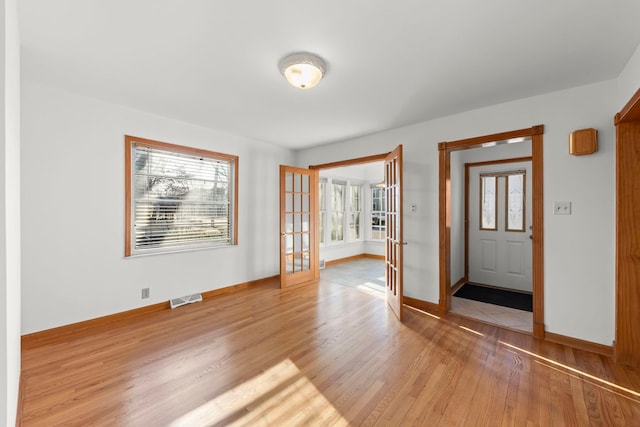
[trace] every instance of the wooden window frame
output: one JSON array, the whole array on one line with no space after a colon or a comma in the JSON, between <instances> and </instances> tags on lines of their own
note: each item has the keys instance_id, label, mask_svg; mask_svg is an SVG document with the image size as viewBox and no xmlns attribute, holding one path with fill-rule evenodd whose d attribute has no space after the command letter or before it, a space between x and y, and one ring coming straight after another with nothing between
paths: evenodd
<instances>
[{"instance_id":1,"label":"wooden window frame","mask_svg":"<svg viewBox=\"0 0 640 427\"><path fill-rule=\"evenodd\" d=\"M479 198L480 207L479 211L479 229L483 231L498 231L498 218L499 220L498 209L498 178L503 177L505 178L505 196L504 219L504 231L509 232L525 232L526 212L526 170L522 169L523 170L515 170L499 172L484 172L479 174L480 197ZM522 175L523 179L522 222L521 228L509 228L509 177L516 175ZM482 213L484 192L483 191L483 178L487 177L492 177L496 178L495 183L495 214L496 216L494 228L488 228L482 227Z\"/></svg>"},{"instance_id":2,"label":"wooden window frame","mask_svg":"<svg viewBox=\"0 0 640 427\"><path fill-rule=\"evenodd\" d=\"M239 191L238 187L239 167L239 160L238 156L221 153L142 138L125 135L125 257L160 254L234 246L238 244L238 207ZM227 161L233 164L233 176L228 182L232 185L230 207L233 211L229 216L231 221L230 238L229 244L185 245L183 247L151 248L140 251L134 249L132 243L133 233L132 204L132 186L133 182L132 169L132 154L135 147L143 147L175 153L204 157Z\"/></svg>"}]
</instances>

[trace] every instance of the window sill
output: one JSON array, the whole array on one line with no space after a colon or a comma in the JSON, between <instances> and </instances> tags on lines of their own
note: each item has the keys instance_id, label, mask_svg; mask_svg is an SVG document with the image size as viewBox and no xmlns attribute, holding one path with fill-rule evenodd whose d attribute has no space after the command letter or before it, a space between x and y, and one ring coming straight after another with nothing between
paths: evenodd
<instances>
[{"instance_id":1,"label":"window sill","mask_svg":"<svg viewBox=\"0 0 640 427\"><path fill-rule=\"evenodd\" d=\"M129 255L123 258L135 258L169 254L170 254L199 251L220 249L225 248L230 248L237 247L237 244L225 244L223 245L204 245L195 247L177 248L169 248L160 250L156 249L152 250L138 250L134 251Z\"/></svg>"}]
</instances>

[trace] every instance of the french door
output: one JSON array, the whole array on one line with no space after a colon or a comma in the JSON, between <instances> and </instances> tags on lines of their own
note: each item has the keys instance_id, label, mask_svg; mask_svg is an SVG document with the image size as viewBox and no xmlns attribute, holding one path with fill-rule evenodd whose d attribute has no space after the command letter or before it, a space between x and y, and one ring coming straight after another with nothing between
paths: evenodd
<instances>
[{"instance_id":1,"label":"french door","mask_svg":"<svg viewBox=\"0 0 640 427\"><path fill-rule=\"evenodd\" d=\"M317 215L318 185L318 171L281 165L280 170L280 287L285 288L319 279L319 263L316 219Z\"/></svg>"},{"instance_id":2,"label":"french door","mask_svg":"<svg viewBox=\"0 0 640 427\"><path fill-rule=\"evenodd\" d=\"M319 279L319 246L317 220L318 210L318 166L309 169L280 165L280 280L281 288L290 287ZM402 321L403 289L403 236L402 217L403 213L402 168L402 144L387 155L384 163L385 191L386 195L385 268L386 294L387 303L398 319Z\"/></svg>"},{"instance_id":3,"label":"french door","mask_svg":"<svg viewBox=\"0 0 640 427\"><path fill-rule=\"evenodd\" d=\"M403 204L402 177L402 145L400 145L385 158L385 167L386 217L385 256L385 267L386 297L388 305L401 322L402 321L403 293L403 245L404 247L402 220Z\"/></svg>"}]
</instances>

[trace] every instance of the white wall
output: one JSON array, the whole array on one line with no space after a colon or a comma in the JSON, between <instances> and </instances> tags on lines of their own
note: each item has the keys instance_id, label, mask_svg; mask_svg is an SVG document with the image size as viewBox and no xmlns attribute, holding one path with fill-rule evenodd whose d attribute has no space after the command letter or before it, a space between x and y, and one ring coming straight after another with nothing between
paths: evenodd
<instances>
[{"instance_id":1,"label":"white wall","mask_svg":"<svg viewBox=\"0 0 640 427\"><path fill-rule=\"evenodd\" d=\"M291 151L267 144L214 131L44 86L25 79L23 86L23 158L22 162L23 242L23 333L29 333L132 309L192 293L211 290L279 274L279 164L292 164ZM124 134L232 154L239 155L239 246L180 253L124 258ZM150 287L151 299L141 300L141 287Z\"/></svg>"},{"instance_id":2,"label":"white wall","mask_svg":"<svg viewBox=\"0 0 640 427\"><path fill-rule=\"evenodd\" d=\"M15 425L20 373L20 318L21 314L20 299L20 137L20 51L16 0L3 0L0 4L0 21L2 22L0 34L0 94L0 128L1 132L0 143L0 371L0 425L10 426Z\"/></svg>"},{"instance_id":3,"label":"white wall","mask_svg":"<svg viewBox=\"0 0 640 427\"><path fill-rule=\"evenodd\" d=\"M364 182L377 183L381 182L384 178L384 164L381 160L380 162L373 162L333 168L323 169L319 170L320 177L335 177L344 180L350 180L350 179Z\"/></svg>"},{"instance_id":4,"label":"white wall","mask_svg":"<svg viewBox=\"0 0 640 427\"><path fill-rule=\"evenodd\" d=\"M451 281L450 285L454 286L458 281L464 277L464 265L465 261L464 240L464 204L465 184L464 179L465 169L464 165L463 150L456 152L452 152L450 158L450 190L451 212L450 235L450 271Z\"/></svg>"},{"instance_id":5,"label":"white wall","mask_svg":"<svg viewBox=\"0 0 640 427\"><path fill-rule=\"evenodd\" d=\"M639 45L621 73L618 79L618 86L619 90L616 111L617 113L640 88L640 45Z\"/></svg>"},{"instance_id":6,"label":"white wall","mask_svg":"<svg viewBox=\"0 0 640 427\"><path fill-rule=\"evenodd\" d=\"M455 140L544 124L544 165L545 323L548 331L611 346L614 335L614 212L615 206L614 161L615 136L612 118L616 111L617 80L612 80L587 86L552 93L480 109L339 143L303 150L297 153L297 165L315 164L369 155L391 150L398 144L404 145L404 228L406 241L404 267L406 296L438 303L438 142ZM568 154L568 136L573 130L592 127L599 130L599 150L595 155L576 157ZM572 201L574 213L570 216L552 216L552 201ZM411 203L418 203L418 213L409 213Z\"/></svg>"}]
</instances>

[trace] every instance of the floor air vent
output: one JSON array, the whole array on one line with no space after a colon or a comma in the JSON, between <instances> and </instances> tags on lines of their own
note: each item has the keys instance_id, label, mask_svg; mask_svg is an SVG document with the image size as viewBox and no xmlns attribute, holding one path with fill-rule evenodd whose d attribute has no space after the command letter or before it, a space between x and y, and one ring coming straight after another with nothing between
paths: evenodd
<instances>
[{"instance_id":1,"label":"floor air vent","mask_svg":"<svg viewBox=\"0 0 640 427\"><path fill-rule=\"evenodd\" d=\"M182 297L176 298L170 300L170 305L172 309L184 305L188 304L202 301L202 295L198 293L199 294L195 294Z\"/></svg>"}]
</instances>

